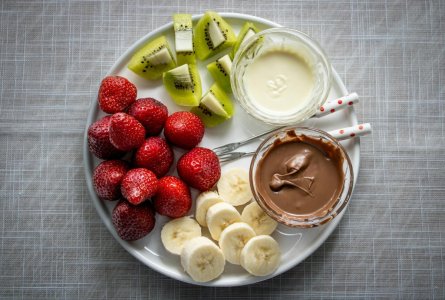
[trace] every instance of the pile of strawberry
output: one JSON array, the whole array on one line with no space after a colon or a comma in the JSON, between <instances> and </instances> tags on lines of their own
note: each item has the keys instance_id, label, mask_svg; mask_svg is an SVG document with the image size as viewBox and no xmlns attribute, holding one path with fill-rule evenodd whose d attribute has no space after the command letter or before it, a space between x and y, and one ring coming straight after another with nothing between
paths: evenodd
<instances>
[{"instance_id":1,"label":"pile of strawberry","mask_svg":"<svg viewBox=\"0 0 445 300\"><path fill-rule=\"evenodd\" d=\"M93 184L98 197L102 200L112 201L119 200L112 213L112 222L121 238L128 241L140 239L152 231L155 224L155 212L173 218L185 216L192 206L190 187L203 191L209 190L219 180L221 173L219 161L214 152L207 148L197 147L204 135L204 125L200 119L192 113L184 111L168 115L168 109L164 104L153 98L137 99L137 87L125 78L118 76L107 76L101 83L98 95L98 100L101 110L109 114L91 125L88 130L88 141L89 151L97 157L104 160L95 169L93 175ZM166 175L172 167L174 160L173 146L188 150L177 162L178 177ZM165 138L160 137L162 130Z\"/></svg>"}]
</instances>

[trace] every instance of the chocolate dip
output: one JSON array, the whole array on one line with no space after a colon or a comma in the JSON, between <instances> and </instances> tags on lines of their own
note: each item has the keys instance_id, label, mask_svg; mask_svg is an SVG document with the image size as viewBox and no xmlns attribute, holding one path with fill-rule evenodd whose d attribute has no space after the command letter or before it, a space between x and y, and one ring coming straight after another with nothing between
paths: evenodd
<instances>
[{"instance_id":1,"label":"chocolate dip","mask_svg":"<svg viewBox=\"0 0 445 300\"><path fill-rule=\"evenodd\" d=\"M270 207L280 212L296 215L300 215L304 219L324 216L335 206L342 191L345 176L342 168L343 158L341 151L336 145L320 138L303 135L296 135L294 131L287 131L285 138L275 140L260 160L254 178L258 193Z\"/></svg>"}]
</instances>

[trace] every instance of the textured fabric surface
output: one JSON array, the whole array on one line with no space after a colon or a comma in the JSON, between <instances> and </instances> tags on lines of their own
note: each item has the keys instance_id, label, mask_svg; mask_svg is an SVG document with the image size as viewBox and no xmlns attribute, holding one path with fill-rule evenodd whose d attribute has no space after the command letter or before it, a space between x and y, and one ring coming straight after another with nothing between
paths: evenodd
<instances>
[{"instance_id":1,"label":"textured fabric surface","mask_svg":"<svg viewBox=\"0 0 445 300\"><path fill-rule=\"evenodd\" d=\"M445 1L370 1L354 0L330 1L153 1L24 1L2 0L0 9L0 299L305 299L333 298L406 299L445 299L445 38ZM86 190L82 157L83 133L88 112L95 99L99 82L117 58L140 37L171 20L171 15L176 12L201 13L208 9L253 14L308 33L322 44L349 90L361 94L361 102L356 109L360 121L373 123L373 135L361 140L361 168L353 199L341 223L324 245L302 263L289 271L268 281L239 288L203 288L178 282L149 269L127 253L109 234L95 210Z\"/></svg>"}]
</instances>

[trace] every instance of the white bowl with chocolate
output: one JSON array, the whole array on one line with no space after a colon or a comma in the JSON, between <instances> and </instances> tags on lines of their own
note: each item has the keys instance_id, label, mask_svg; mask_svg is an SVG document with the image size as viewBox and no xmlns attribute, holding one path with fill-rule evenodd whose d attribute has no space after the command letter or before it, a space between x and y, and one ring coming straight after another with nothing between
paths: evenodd
<instances>
[{"instance_id":1,"label":"white bowl with chocolate","mask_svg":"<svg viewBox=\"0 0 445 300\"><path fill-rule=\"evenodd\" d=\"M338 215L346 206L352 193L354 177L351 160L342 145L327 133L319 129L302 127L288 127L274 132L260 144L253 157L250 168L250 184L255 199L268 215L280 223L293 227L314 227L327 223Z\"/></svg>"}]
</instances>

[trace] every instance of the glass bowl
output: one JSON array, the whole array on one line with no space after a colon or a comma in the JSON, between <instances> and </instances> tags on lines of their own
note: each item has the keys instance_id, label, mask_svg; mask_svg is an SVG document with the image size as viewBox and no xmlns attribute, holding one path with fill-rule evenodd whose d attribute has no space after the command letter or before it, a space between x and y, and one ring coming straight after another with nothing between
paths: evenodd
<instances>
[{"instance_id":1,"label":"glass bowl","mask_svg":"<svg viewBox=\"0 0 445 300\"><path fill-rule=\"evenodd\" d=\"M269 135L258 147L252 159L249 172L250 186L255 200L269 216L278 222L291 227L301 227L305 228L318 226L326 223L334 218L346 207L352 193L354 180L352 164L350 159L346 151L338 141L326 132L319 129L303 127L297 127L287 127L279 129ZM305 136L319 140L324 143L330 143L333 148L339 156L339 158L344 178L338 198L331 201L331 205L321 210L316 210L315 213L307 214L296 214L285 211L272 201L267 201L264 195L260 193L255 179L260 175L258 166L262 158L269 153L268 150L278 142L290 137L294 137Z\"/></svg>"},{"instance_id":2,"label":"glass bowl","mask_svg":"<svg viewBox=\"0 0 445 300\"><path fill-rule=\"evenodd\" d=\"M234 58L231 71L231 84L234 97L249 114L258 119L269 124L278 125L291 125L305 120L312 116L317 110L327 100L331 85L331 65L326 55L318 43L302 32L292 29L282 27L278 28L273 28L262 31L249 38L241 45ZM263 55L277 50L287 52L294 54L305 62L312 74L313 88L308 90L308 95L297 101L302 101L301 105L294 105L279 112L264 108L249 93L246 82L246 71L251 64L257 59ZM259 82L258 85L264 85L270 83L274 85L271 89L275 87L282 86L280 75L270 76L266 82ZM295 85L285 86L289 89L295 89ZM290 81L284 81L290 84Z\"/></svg>"}]
</instances>

